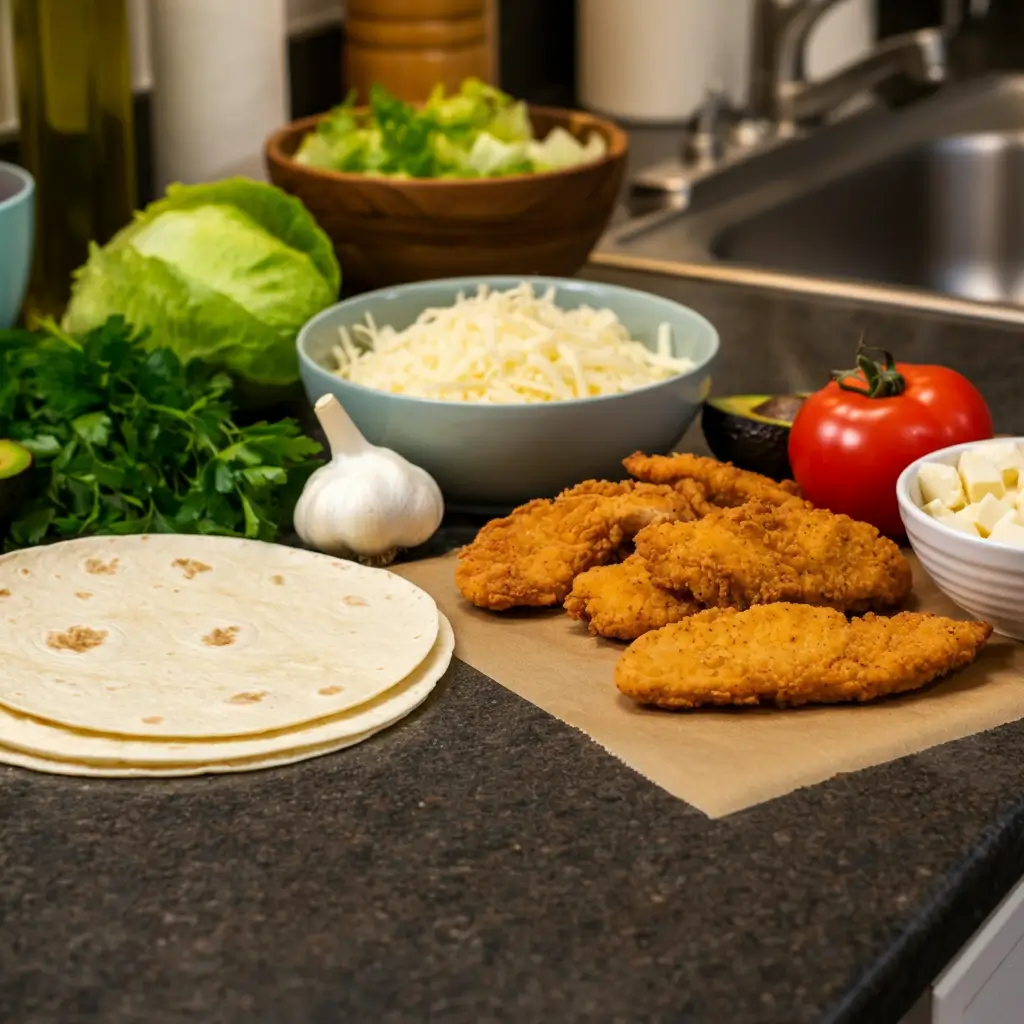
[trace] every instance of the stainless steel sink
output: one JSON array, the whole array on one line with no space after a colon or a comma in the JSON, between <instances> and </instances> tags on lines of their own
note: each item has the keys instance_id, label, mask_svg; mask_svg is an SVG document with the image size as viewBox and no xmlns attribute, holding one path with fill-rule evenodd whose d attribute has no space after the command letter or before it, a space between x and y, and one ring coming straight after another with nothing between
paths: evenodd
<instances>
[{"instance_id":1,"label":"stainless steel sink","mask_svg":"<svg viewBox=\"0 0 1024 1024\"><path fill-rule=\"evenodd\" d=\"M711 177L694 189L687 208L655 212L612 230L594 259L595 263L943 311L966 316L1024 324L1024 76L1001 76L947 90L899 112L873 110L784 145Z\"/></svg>"},{"instance_id":2,"label":"stainless steel sink","mask_svg":"<svg viewBox=\"0 0 1024 1024\"><path fill-rule=\"evenodd\" d=\"M775 266L794 273L882 282L985 302L1024 304L1024 134L989 133L945 138L848 176L724 230L712 243L712 251L719 259Z\"/></svg>"}]
</instances>

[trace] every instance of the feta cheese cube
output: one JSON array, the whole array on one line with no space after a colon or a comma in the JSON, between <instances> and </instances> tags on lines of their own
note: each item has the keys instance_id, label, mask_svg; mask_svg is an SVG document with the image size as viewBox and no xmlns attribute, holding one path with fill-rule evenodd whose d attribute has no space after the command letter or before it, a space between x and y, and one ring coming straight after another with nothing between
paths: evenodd
<instances>
[{"instance_id":1,"label":"feta cheese cube","mask_svg":"<svg viewBox=\"0 0 1024 1024\"><path fill-rule=\"evenodd\" d=\"M976 536L982 536L977 527L977 521L978 504L971 504L960 510L951 514L951 518L956 519L967 528Z\"/></svg>"},{"instance_id":2,"label":"feta cheese cube","mask_svg":"<svg viewBox=\"0 0 1024 1024\"><path fill-rule=\"evenodd\" d=\"M958 467L968 501L972 503L980 502L987 493L998 499L1004 497L1006 488L1001 471L990 461L982 449L968 449L961 454Z\"/></svg>"},{"instance_id":3,"label":"feta cheese cube","mask_svg":"<svg viewBox=\"0 0 1024 1024\"><path fill-rule=\"evenodd\" d=\"M979 449L989 461L993 463L1003 476L1004 484L1008 488L1017 486L1024 468L1024 456L1017 445L1011 441L987 445Z\"/></svg>"},{"instance_id":4,"label":"feta cheese cube","mask_svg":"<svg viewBox=\"0 0 1024 1024\"><path fill-rule=\"evenodd\" d=\"M937 500L950 510L955 511L961 508L967 503L964 493L961 479L956 467L941 463L925 463L921 468L918 475L918 481L923 501L929 504Z\"/></svg>"},{"instance_id":5,"label":"feta cheese cube","mask_svg":"<svg viewBox=\"0 0 1024 1024\"><path fill-rule=\"evenodd\" d=\"M1024 548L1024 525L1017 516L1015 510L1002 517L991 531L989 538L990 540L1020 548Z\"/></svg>"},{"instance_id":6,"label":"feta cheese cube","mask_svg":"<svg viewBox=\"0 0 1024 1024\"><path fill-rule=\"evenodd\" d=\"M935 518L939 518L950 515L950 511L947 505L939 498L934 498L922 506L922 511Z\"/></svg>"},{"instance_id":7,"label":"feta cheese cube","mask_svg":"<svg viewBox=\"0 0 1024 1024\"><path fill-rule=\"evenodd\" d=\"M1011 501L1006 498L996 498L989 492L975 505L974 522L979 532L984 536L990 534L995 525L1008 513L1015 513L1016 511Z\"/></svg>"},{"instance_id":8,"label":"feta cheese cube","mask_svg":"<svg viewBox=\"0 0 1024 1024\"><path fill-rule=\"evenodd\" d=\"M948 527L966 535L977 537L981 536L974 521L964 516L964 510L954 513L947 511L943 514L935 517L937 521Z\"/></svg>"}]
</instances>

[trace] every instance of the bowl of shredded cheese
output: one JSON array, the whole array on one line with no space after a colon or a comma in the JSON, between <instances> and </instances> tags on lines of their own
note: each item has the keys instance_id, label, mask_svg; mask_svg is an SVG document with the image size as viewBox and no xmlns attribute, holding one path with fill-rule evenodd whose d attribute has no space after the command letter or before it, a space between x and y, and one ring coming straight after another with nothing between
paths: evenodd
<instances>
[{"instance_id":1,"label":"bowl of shredded cheese","mask_svg":"<svg viewBox=\"0 0 1024 1024\"><path fill-rule=\"evenodd\" d=\"M298 341L301 374L310 401L334 393L370 442L389 447L430 472L439 483L450 506L493 510L554 493L583 479L621 477L621 459L636 450L669 451L692 422L710 387L710 374L719 345L716 329L697 312L670 300L633 289L583 280L540 277L453 278L398 286L360 295L324 310L304 327Z\"/></svg>"}]
</instances>

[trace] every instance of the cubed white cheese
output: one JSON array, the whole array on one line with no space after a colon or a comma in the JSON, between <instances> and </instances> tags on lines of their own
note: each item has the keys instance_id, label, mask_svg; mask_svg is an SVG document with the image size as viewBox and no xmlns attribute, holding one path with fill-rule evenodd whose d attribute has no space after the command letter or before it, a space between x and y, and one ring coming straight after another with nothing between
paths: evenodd
<instances>
[{"instance_id":1,"label":"cubed white cheese","mask_svg":"<svg viewBox=\"0 0 1024 1024\"><path fill-rule=\"evenodd\" d=\"M969 536L980 537L981 535L977 528L976 523L962 514L964 510L954 513L946 511L942 514L935 516L937 521L950 528Z\"/></svg>"},{"instance_id":2,"label":"cubed white cheese","mask_svg":"<svg viewBox=\"0 0 1024 1024\"><path fill-rule=\"evenodd\" d=\"M1024 511L1024 490L1019 490L1014 499L1015 506L1019 511Z\"/></svg>"},{"instance_id":3,"label":"cubed white cheese","mask_svg":"<svg viewBox=\"0 0 1024 1024\"><path fill-rule=\"evenodd\" d=\"M968 501L972 503L980 502L987 493L996 498L1002 498L1006 492L1006 488L1001 471L989 460L982 449L967 449L960 457L958 469Z\"/></svg>"},{"instance_id":4,"label":"cubed white cheese","mask_svg":"<svg viewBox=\"0 0 1024 1024\"><path fill-rule=\"evenodd\" d=\"M1010 500L1006 498L996 498L989 492L975 505L974 522L982 536L987 536L998 522L1008 513L1015 514L1016 510Z\"/></svg>"},{"instance_id":5,"label":"cubed white cheese","mask_svg":"<svg viewBox=\"0 0 1024 1024\"><path fill-rule=\"evenodd\" d=\"M1021 473L1024 469L1024 456L1016 443L1010 441L983 446L980 450L984 455L1001 472L1006 488L1017 486Z\"/></svg>"},{"instance_id":6,"label":"cubed white cheese","mask_svg":"<svg viewBox=\"0 0 1024 1024\"><path fill-rule=\"evenodd\" d=\"M1024 526L1016 516L1016 512L1011 512L1002 518L995 526L991 532L989 539L996 542L1010 545L1015 547L1024 548Z\"/></svg>"},{"instance_id":7,"label":"cubed white cheese","mask_svg":"<svg viewBox=\"0 0 1024 1024\"><path fill-rule=\"evenodd\" d=\"M960 510L955 513L952 513L952 517L968 528L976 536L982 536L977 527L977 518L978 504L971 504Z\"/></svg>"},{"instance_id":8,"label":"cubed white cheese","mask_svg":"<svg viewBox=\"0 0 1024 1024\"><path fill-rule=\"evenodd\" d=\"M923 500L927 505L937 500L953 512L967 504L960 476L955 467L941 463L925 463L919 471L918 480Z\"/></svg>"},{"instance_id":9,"label":"cubed white cheese","mask_svg":"<svg viewBox=\"0 0 1024 1024\"><path fill-rule=\"evenodd\" d=\"M947 516L951 514L949 509L940 498L934 498L922 506L922 511L931 516L936 518L940 518L945 515Z\"/></svg>"}]
</instances>

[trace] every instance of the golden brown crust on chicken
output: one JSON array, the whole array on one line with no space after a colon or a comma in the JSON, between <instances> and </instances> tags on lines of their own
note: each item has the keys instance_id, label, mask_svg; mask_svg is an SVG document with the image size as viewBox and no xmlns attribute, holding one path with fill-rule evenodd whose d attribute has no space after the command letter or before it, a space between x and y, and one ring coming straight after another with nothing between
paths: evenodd
<instances>
[{"instance_id":1,"label":"golden brown crust on chicken","mask_svg":"<svg viewBox=\"0 0 1024 1024\"><path fill-rule=\"evenodd\" d=\"M587 622L591 633L613 639L632 640L650 631L680 620L702 609L690 596L679 596L654 585L641 559L634 554L621 563L592 568L576 577L571 592L565 601L565 609L572 618Z\"/></svg>"},{"instance_id":2,"label":"golden brown crust on chicken","mask_svg":"<svg viewBox=\"0 0 1024 1024\"><path fill-rule=\"evenodd\" d=\"M729 463L689 453L677 453L670 455L647 455L637 452L625 459L623 463L628 473L640 480L658 484L675 484L684 479L696 481L705 492L709 501L721 507L734 507L755 500L777 505L804 499L799 497L799 490L794 481L777 482L760 474L740 469Z\"/></svg>"},{"instance_id":3,"label":"golden brown crust on chicken","mask_svg":"<svg viewBox=\"0 0 1024 1024\"><path fill-rule=\"evenodd\" d=\"M758 705L792 706L810 703L860 702L916 689L973 660L993 632L989 623L955 620L931 614L903 612L890 618L869 614L851 621L832 609L793 604L773 604L745 610L711 609L642 636L628 648L616 666L615 680L619 690L638 703L680 710L705 705Z\"/></svg>"},{"instance_id":4,"label":"golden brown crust on chicken","mask_svg":"<svg viewBox=\"0 0 1024 1024\"><path fill-rule=\"evenodd\" d=\"M731 607L739 609L775 602L792 602L830 607L849 612L883 609L897 604L911 591L911 568L896 544L868 524L799 503L780 506L752 503L737 508L721 509L693 523L655 524L639 532L635 539L636 553L642 558L656 586L677 592L686 591L706 607Z\"/></svg>"},{"instance_id":5,"label":"golden brown crust on chicken","mask_svg":"<svg viewBox=\"0 0 1024 1024\"><path fill-rule=\"evenodd\" d=\"M714 510L716 506L708 502L703 488L693 480L685 479L672 484L655 484L626 479L621 481L586 481L561 493L556 500L587 495L598 495L616 500L610 511L623 530L627 539L631 539L641 528L656 522L692 521Z\"/></svg>"},{"instance_id":6,"label":"golden brown crust on chicken","mask_svg":"<svg viewBox=\"0 0 1024 1024\"><path fill-rule=\"evenodd\" d=\"M460 551L454 580L463 596L479 607L500 611L515 607L545 607L560 604L568 594L574 578L587 569L619 560L623 546L638 530L655 523L695 519L708 509L701 488L690 480L675 487L624 481L588 481L562 493L555 500L537 499L517 508L508 516L487 522L472 543Z\"/></svg>"}]
</instances>

